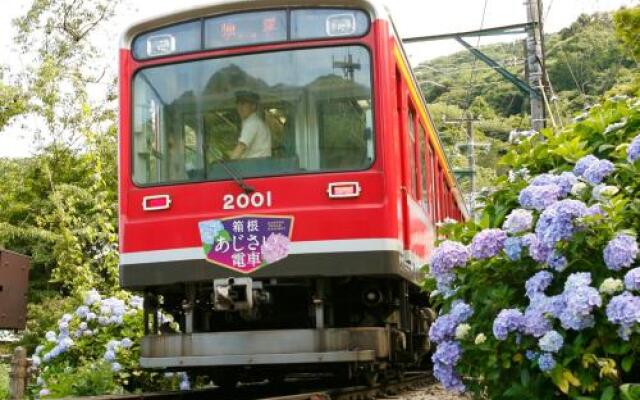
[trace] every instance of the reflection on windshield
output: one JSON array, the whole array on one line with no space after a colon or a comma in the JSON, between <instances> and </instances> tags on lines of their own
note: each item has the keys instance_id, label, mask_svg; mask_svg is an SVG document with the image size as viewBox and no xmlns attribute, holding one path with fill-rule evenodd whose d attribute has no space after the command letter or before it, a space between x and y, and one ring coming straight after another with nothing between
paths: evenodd
<instances>
[{"instance_id":1,"label":"reflection on windshield","mask_svg":"<svg viewBox=\"0 0 640 400\"><path fill-rule=\"evenodd\" d=\"M223 159L243 177L255 177L325 171L356 170L367 168L373 160L370 56L365 48L356 46L256 54L199 61L145 69L135 76L132 144L133 152L134 181L139 184L147 184L230 179L217 161Z\"/></svg>"}]
</instances>

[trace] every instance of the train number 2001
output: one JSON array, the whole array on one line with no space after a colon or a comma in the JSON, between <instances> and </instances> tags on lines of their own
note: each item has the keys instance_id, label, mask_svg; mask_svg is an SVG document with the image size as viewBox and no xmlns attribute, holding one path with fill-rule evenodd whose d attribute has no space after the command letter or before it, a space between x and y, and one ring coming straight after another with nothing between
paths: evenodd
<instances>
[{"instance_id":1,"label":"train number 2001","mask_svg":"<svg viewBox=\"0 0 640 400\"><path fill-rule=\"evenodd\" d=\"M257 208L262 207L272 207L272 195L270 190L264 193L254 192L250 194L243 193L236 196L229 194L223 195L223 210L244 209L249 208L249 206Z\"/></svg>"}]
</instances>

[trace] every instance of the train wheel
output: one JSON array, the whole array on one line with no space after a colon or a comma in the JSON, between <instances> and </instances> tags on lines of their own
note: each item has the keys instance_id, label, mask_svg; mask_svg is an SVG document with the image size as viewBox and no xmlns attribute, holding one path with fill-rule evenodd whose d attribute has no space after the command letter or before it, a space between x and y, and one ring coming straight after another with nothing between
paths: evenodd
<instances>
[{"instance_id":1,"label":"train wheel","mask_svg":"<svg viewBox=\"0 0 640 400\"><path fill-rule=\"evenodd\" d=\"M373 387L378 383L380 375L378 371L363 371L361 375L361 379L363 383L364 384L369 387Z\"/></svg>"}]
</instances>

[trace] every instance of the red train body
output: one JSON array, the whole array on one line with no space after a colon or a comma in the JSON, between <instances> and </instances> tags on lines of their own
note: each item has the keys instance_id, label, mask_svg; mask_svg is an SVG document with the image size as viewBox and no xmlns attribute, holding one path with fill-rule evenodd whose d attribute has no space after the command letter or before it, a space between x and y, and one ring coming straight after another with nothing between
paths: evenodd
<instances>
[{"instance_id":1,"label":"red train body","mask_svg":"<svg viewBox=\"0 0 640 400\"><path fill-rule=\"evenodd\" d=\"M145 291L150 322L163 310L179 322L181 332L168 335L149 322L143 349L143 365L150 367L192 367L231 371L239 365L307 365L321 355L326 363L385 362L405 360L399 354L413 354L411 361L425 353L426 296L419 292L420 267L426 262L433 244L436 220L466 218L463 202L398 37L384 9L366 0L330 1L258 0L205 6L137 24L124 33L120 54L120 226L121 280L123 287ZM254 257L254 268L246 268L245 255L231 263L221 262L214 253L224 239L218 236L207 245L201 222L212 221L229 231L232 221L247 230L250 218L281 227L286 223L286 257L266 263L266 235L262 239L262 259ZM220 154L233 148L242 125L233 108L239 90L249 90L260 98L261 117L271 134L272 150L266 159L230 160ZM275 351L264 339L321 334L341 342L335 349L300 343L300 350L286 348ZM184 348L184 335L211 343L244 338L241 347L251 343L252 355L235 349L222 354L202 344ZM255 295L251 305L221 306L213 282L222 280L234 303ZM392 342L380 348L372 345L373 353L345 355L356 340ZM354 330L367 330L366 339L357 339ZM363 303L344 312L342 303ZM236 284L250 289L238 297ZM302 303L297 311L286 307L286 303Z\"/></svg>"}]
</instances>

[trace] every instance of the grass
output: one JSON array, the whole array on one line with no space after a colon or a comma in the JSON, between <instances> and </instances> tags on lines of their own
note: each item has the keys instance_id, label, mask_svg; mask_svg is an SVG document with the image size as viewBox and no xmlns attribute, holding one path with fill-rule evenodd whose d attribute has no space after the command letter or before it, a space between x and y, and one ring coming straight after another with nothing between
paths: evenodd
<instances>
[{"instance_id":1,"label":"grass","mask_svg":"<svg viewBox=\"0 0 640 400\"><path fill-rule=\"evenodd\" d=\"M0 363L0 399L8 399L9 395L9 365Z\"/></svg>"}]
</instances>

